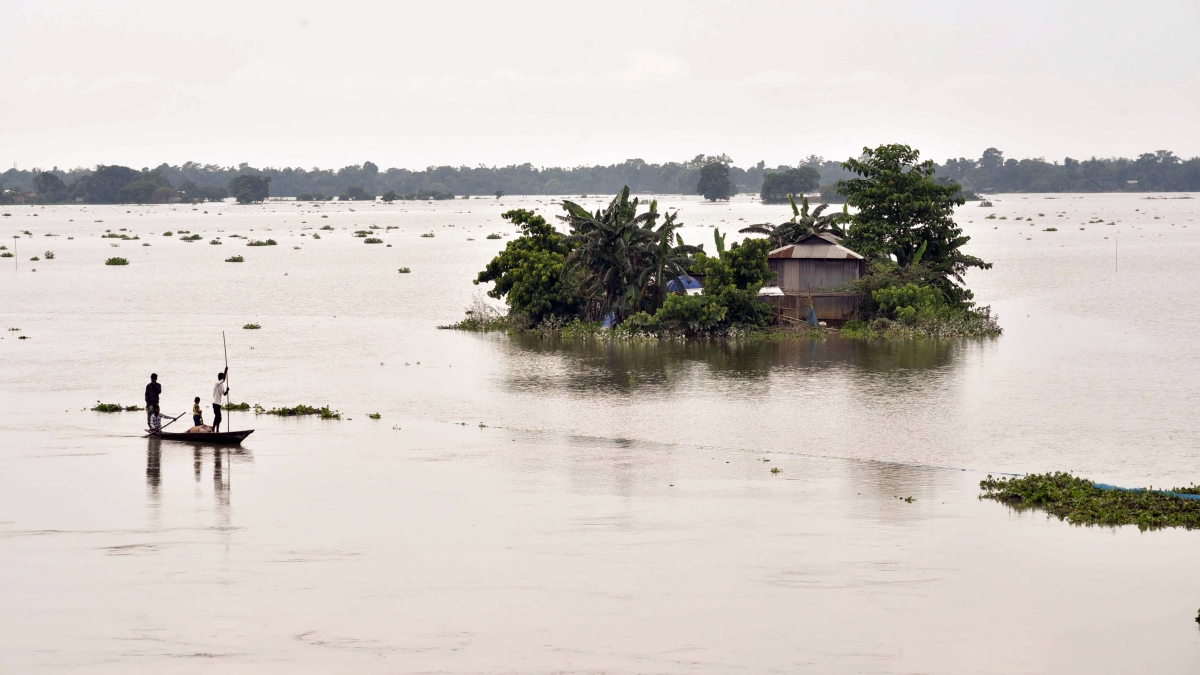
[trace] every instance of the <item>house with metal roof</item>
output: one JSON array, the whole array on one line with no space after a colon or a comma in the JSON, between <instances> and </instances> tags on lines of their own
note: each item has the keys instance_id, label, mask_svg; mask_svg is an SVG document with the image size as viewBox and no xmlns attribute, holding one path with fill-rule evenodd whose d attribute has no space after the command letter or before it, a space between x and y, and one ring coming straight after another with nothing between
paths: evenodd
<instances>
[{"instance_id":1,"label":"house with metal roof","mask_svg":"<svg viewBox=\"0 0 1200 675\"><path fill-rule=\"evenodd\" d=\"M839 324L855 317L858 309L858 296L849 290L850 285L866 273L866 261L862 255L841 245L841 239L830 233L809 234L794 243L771 251L768 256L769 268L776 273L775 285L764 288L763 298L772 304L780 315L799 320L804 320L808 308L812 307L818 320Z\"/></svg>"}]
</instances>

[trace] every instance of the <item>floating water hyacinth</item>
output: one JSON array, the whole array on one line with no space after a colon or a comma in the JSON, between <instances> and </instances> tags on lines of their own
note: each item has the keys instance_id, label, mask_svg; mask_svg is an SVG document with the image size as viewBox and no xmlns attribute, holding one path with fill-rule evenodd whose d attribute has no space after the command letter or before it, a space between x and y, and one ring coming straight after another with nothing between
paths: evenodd
<instances>
[{"instance_id":1,"label":"floating water hyacinth","mask_svg":"<svg viewBox=\"0 0 1200 675\"><path fill-rule=\"evenodd\" d=\"M141 411L145 409L136 405L128 406L123 406L119 404L103 403L97 401L95 406L91 408L92 411L110 413L128 411Z\"/></svg>"},{"instance_id":2,"label":"floating water hyacinth","mask_svg":"<svg viewBox=\"0 0 1200 675\"><path fill-rule=\"evenodd\" d=\"M255 414L267 414L281 416L303 416L316 415L323 419L341 419L340 412L332 410L327 406L319 408L301 404L294 407L278 407L270 409L264 409L260 406L255 407Z\"/></svg>"},{"instance_id":3,"label":"floating water hyacinth","mask_svg":"<svg viewBox=\"0 0 1200 675\"><path fill-rule=\"evenodd\" d=\"M122 257L111 257L106 260L105 265L114 266L121 266L128 265L129 261Z\"/></svg>"},{"instance_id":4,"label":"floating water hyacinth","mask_svg":"<svg viewBox=\"0 0 1200 675\"><path fill-rule=\"evenodd\" d=\"M233 256L229 258L225 259L225 262L232 263L239 263L244 262L243 256L237 255L238 256Z\"/></svg>"}]
</instances>

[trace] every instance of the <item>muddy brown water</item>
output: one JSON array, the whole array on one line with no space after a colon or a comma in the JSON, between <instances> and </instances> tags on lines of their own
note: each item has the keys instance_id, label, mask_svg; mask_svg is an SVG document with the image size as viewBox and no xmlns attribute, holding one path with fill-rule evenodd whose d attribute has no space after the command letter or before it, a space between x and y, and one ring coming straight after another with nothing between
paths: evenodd
<instances>
[{"instance_id":1,"label":"muddy brown water","mask_svg":"<svg viewBox=\"0 0 1200 675\"><path fill-rule=\"evenodd\" d=\"M497 214L516 205L555 214L550 197L406 204L4 207L0 242L19 255L0 260L0 330L0 390L0 672L62 671L405 672L1196 672L1200 665L1198 534L1076 527L975 499L985 473L1066 470L1114 484L1168 486L1200 481L1195 298L1200 297L1198 201L1119 195L999 195L992 210L969 205L959 211L974 253L996 265L967 279L1006 329L996 340L903 343L815 342L628 344L566 342L442 331L481 290L469 280L504 243L485 236L515 232ZM162 380L164 413L187 412L223 365L220 331L228 335L232 399L267 405L331 405L347 418L331 422L227 413L235 428L258 429L239 450L150 441L140 436L143 413L99 414L85 410L97 401L137 404L150 371ZM718 206L667 196L662 203L680 209L689 244L787 214L742 197ZM365 245L352 231L373 226L385 245ZM250 247L234 235L279 241L275 247ZM204 235L195 243L179 242L180 229ZM138 241L101 239L123 228ZM129 258L128 267L103 265L114 254Z\"/></svg>"}]
</instances>

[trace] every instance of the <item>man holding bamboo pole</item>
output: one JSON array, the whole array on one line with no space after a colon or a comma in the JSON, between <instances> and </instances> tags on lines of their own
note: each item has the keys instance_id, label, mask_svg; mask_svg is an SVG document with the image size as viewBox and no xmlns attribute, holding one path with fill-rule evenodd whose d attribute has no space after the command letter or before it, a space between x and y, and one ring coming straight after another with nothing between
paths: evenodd
<instances>
[{"instance_id":1,"label":"man holding bamboo pole","mask_svg":"<svg viewBox=\"0 0 1200 675\"><path fill-rule=\"evenodd\" d=\"M213 432L215 433L219 432L219 427L222 420L222 405L223 397L229 393L229 389L227 385L226 379L228 372L228 365L223 372L218 374L216 383L213 390L213 407L214 411Z\"/></svg>"}]
</instances>

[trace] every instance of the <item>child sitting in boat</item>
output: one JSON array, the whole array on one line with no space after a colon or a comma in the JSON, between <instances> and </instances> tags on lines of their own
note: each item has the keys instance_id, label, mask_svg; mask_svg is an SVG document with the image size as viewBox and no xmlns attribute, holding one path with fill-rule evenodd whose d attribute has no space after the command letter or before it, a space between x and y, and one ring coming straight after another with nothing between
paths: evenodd
<instances>
[{"instance_id":1,"label":"child sitting in boat","mask_svg":"<svg viewBox=\"0 0 1200 675\"><path fill-rule=\"evenodd\" d=\"M202 410L200 404L200 397L194 397L193 416L194 426L203 426Z\"/></svg>"},{"instance_id":2,"label":"child sitting in boat","mask_svg":"<svg viewBox=\"0 0 1200 675\"><path fill-rule=\"evenodd\" d=\"M150 423L150 430L153 432L159 432L161 429L161 415L159 406L156 404L151 406Z\"/></svg>"}]
</instances>

